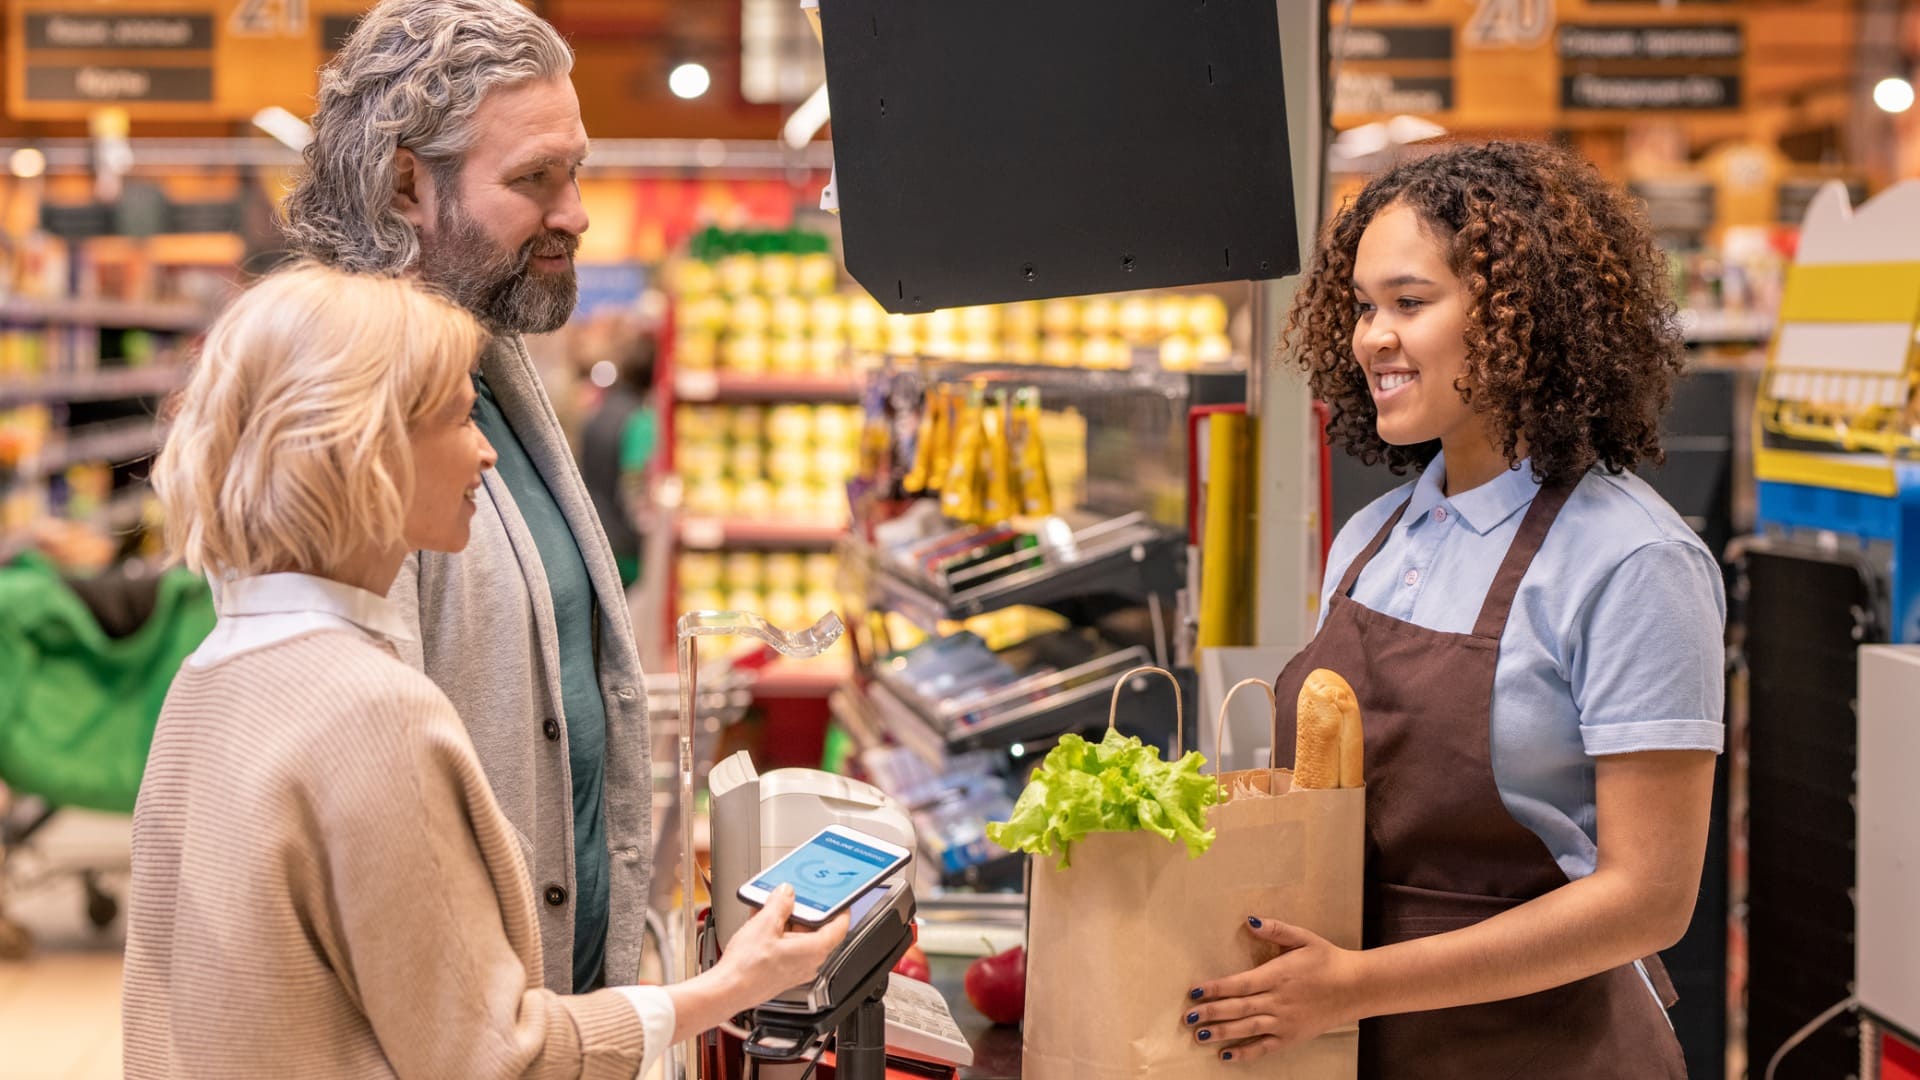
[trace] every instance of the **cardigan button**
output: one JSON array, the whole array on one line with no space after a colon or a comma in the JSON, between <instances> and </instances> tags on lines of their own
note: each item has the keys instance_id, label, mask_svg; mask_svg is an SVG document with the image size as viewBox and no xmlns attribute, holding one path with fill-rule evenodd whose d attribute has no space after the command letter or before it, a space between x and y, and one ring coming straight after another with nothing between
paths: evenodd
<instances>
[{"instance_id":1,"label":"cardigan button","mask_svg":"<svg viewBox=\"0 0 1920 1080\"><path fill-rule=\"evenodd\" d=\"M567 891L559 885L549 885L545 891L545 900L550 906L557 907L563 906L567 900Z\"/></svg>"},{"instance_id":2,"label":"cardigan button","mask_svg":"<svg viewBox=\"0 0 1920 1080\"><path fill-rule=\"evenodd\" d=\"M558 741L561 734L561 726L557 720L550 717L543 722L542 729L548 741Z\"/></svg>"}]
</instances>

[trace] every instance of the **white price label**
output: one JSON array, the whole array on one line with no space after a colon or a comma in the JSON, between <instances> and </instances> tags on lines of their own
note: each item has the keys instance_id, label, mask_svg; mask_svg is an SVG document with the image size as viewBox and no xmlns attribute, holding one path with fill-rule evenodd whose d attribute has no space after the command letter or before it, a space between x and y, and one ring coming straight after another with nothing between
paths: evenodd
<instances>
[{"instance_id":1,"label":"white price label","mask_svg":"<svg viewBox=\"0 0 1920 1080\"><path fill-rule=\"evenodd\" d=\"M683 547L707 550L723 547L725 540L725 529L722 520L711 518L690 518L682 520L681 537Z\"/></svg>"},{"instance_id":2,"label":"white price label","mask_svg":"<svg viewBox=\"0 0 1920 1080\"><path fill-rule=\"evenodd\" d=\"M715 400L719 393L719 378L714 372L680 372L675 378L675 387L677 395L681 400L693 402L706 402Z\"/></svg>"}]
</instances>

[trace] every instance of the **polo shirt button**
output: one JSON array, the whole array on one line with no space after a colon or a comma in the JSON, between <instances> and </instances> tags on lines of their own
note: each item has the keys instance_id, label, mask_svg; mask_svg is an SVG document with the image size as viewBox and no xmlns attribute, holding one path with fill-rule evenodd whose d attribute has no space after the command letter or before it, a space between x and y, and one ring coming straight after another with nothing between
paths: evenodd
<instances>
[{"instance_id":1,"label":"polo shirt button","mask_svg":"<svg viewBox=\"0 0 1920 1080\"><path fill-rule=\"evenodd\" d=\"M545 720L542 726L542 729L547 739L551 741L558 741L560 737L561 731L559 722L555 719L550 717Z\"/></svg>"},{"instance_id":2,"label":"polo shirt button","mask_svg":"<svg viewBox=\"0 0 1920 1080\"><path fill-rule=\"evenodd\" d=\"M567 892L563 887L556 885L549 885L545 891L545 899L548 905L555 907L563 906L567 900Z\"/></svg>"},{"instance_id":3,"label":"polo shirt button","mask_svg":"<svg viewBox=\"0 0 1920 1080\"><path fill-rule=\"evenodd\" d=\"M1447 511L1445 507L1437 507L1433 515L1436 521L1443 522L1447 519L1448 515Z\"/></svg>"},{"instance_id":4,"label":"polo shirt button","mask_svg":"<svg viewBox=\"0 0 1920 1080\"><path fill-rule=\"evenodd\" d=\"M1417 584L1420 576L1418 569L1409 569L1406 573L1403 580L1407 586L1413 586Z\"/></svg>"}]
</instances>

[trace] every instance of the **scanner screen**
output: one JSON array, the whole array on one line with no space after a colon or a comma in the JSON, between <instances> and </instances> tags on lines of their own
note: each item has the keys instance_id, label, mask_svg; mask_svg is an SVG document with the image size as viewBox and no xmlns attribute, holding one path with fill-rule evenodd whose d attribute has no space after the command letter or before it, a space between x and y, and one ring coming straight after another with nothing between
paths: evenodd
<instances>
[{"instance_id":1,"label":"scanner screen","mask_svg":"<svg viewBox=\"0 0 1920 1080\"><path fill-rule=\"evenodd\" d=\"M882 877L894 866L894 861L887 853L844 836L829 833L817 836L793 851L758 876L753 882L754 887L771 891L783 883L793 885L798 904L825 911L830 910Z\"/></svg>"}]
</instances>

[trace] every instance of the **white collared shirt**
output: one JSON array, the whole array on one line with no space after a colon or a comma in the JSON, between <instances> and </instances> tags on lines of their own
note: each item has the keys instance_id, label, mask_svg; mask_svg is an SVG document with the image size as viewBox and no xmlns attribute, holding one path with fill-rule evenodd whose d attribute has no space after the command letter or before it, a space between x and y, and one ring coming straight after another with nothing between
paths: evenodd
<instances>
[{"instance_id":1,"label":"white collared shirt","mask_svg":"<svg viewBox=\"0 0 1920 1080\"><path fill-rule=\"evenodd\" d=\"M332 579L300 573L275 573L215 582L216 627L185 663L199 668L239 655L321 629L356 633L383 647L415 640L406 620L387 598ZM643 1024L646 1050L636 1077L645 1076L673 1043L678 1014L665 989L655 986L621 986L613 988L630 1002Z\"/></svg>"},{"instance_id":2,"label":"white collared shirt","mask_svg":"<svg viewBox=\"0 0 1920 1080\"><path fill-rule=\"evenodd\" d=\"M355 632L381 645L414 640L406 621L386 598L345 583L302 573L274 573L218 582L214 592L218 620L213 631L186 662L198 668L315 630L334 629Z\"/></svg>"}]
</instances>

